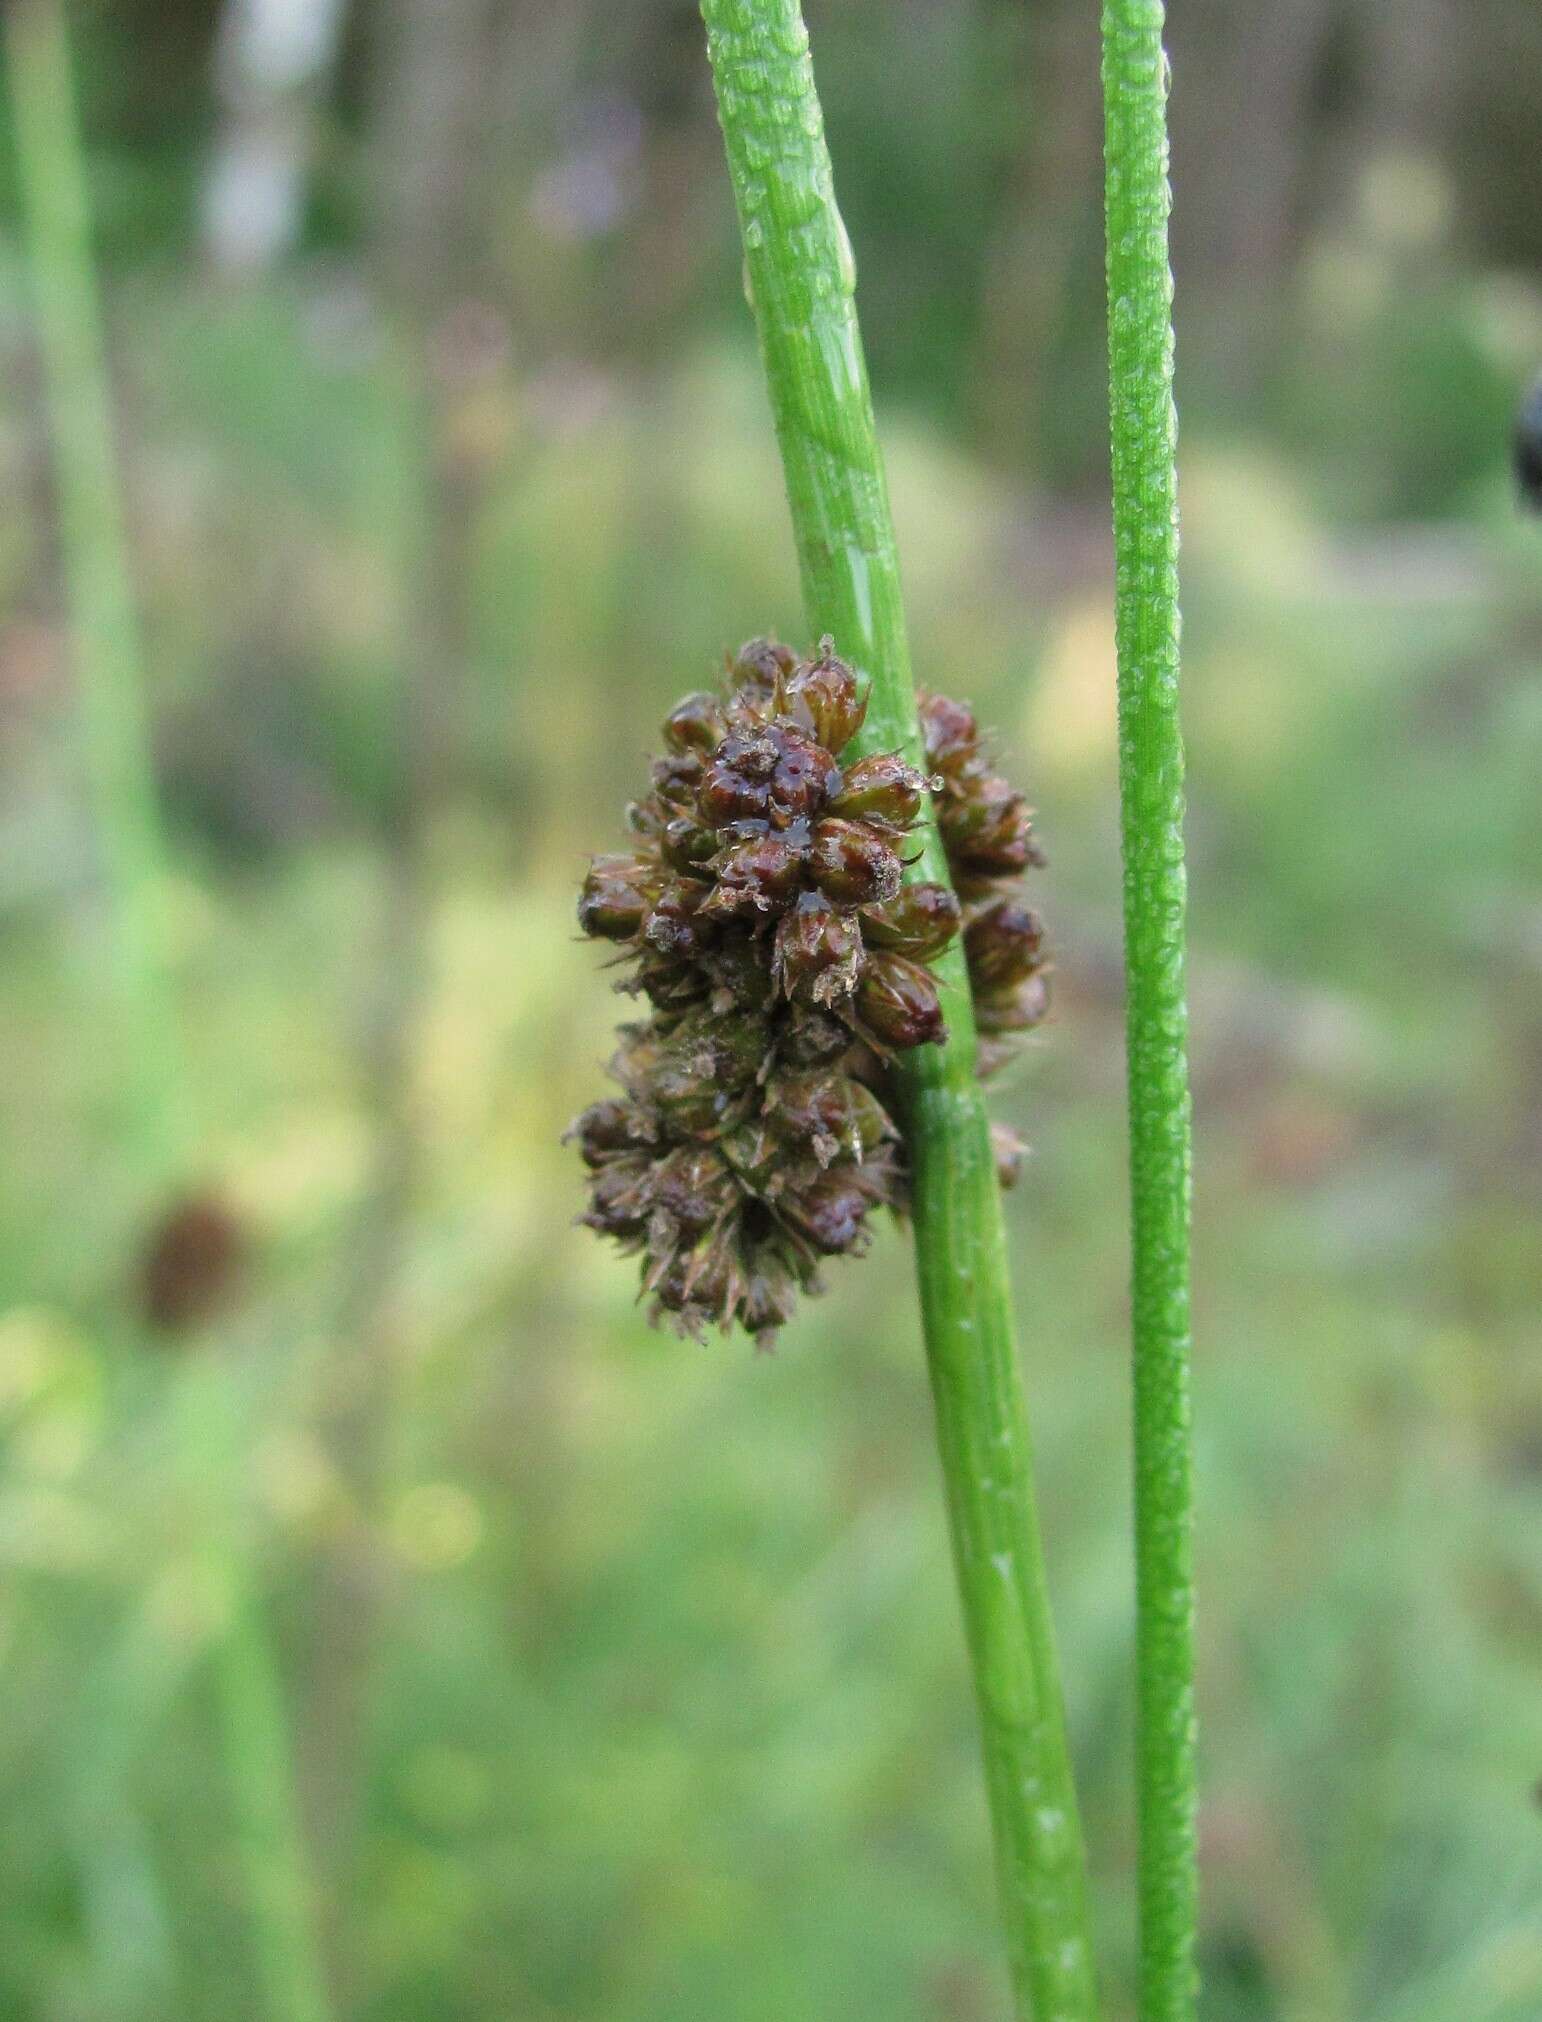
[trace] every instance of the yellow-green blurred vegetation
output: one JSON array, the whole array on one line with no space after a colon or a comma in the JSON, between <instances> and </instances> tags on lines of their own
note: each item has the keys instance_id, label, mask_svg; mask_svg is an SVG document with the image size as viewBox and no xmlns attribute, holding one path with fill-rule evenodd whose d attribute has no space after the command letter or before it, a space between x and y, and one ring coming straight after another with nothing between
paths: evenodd
<instances>
[{"instance_id":1,"label":"yellow-green blurred vegetation","mask_svg":"<svg viewBox=\"0 0 1542 2022\"><path fill-rule=\"evenodd\" d=\"M571 1224L582 1202L567 1120L599 1091L617 1006L571 898L588 850L612 845L663 710L766 628L802 640L788 532L694 16L659 2L359 0L297 111L307 194L296 237L272 256L218 272L199 239L200 188L222 133L213 0L90 6L74 18L162 806L171 836L164 890L198 1170L246 1233L237 1296L202 1327L147 1335L134 1296L144 1232L166 1207L125 1120L97 853L79 757L45 423L8 159L0 214L0 2017L4 2022L257 2022L249 1867L238 1853L212 1655L252 1591L273 1628L321 1928L347 2022L991 2022L1006 2012L971 1714L903 1236L835 1273L772 1359L650 1332L634 1302L635 1270ZM1196 1142L1205 2022L1535 2022L1542 2015L1542 525L1519 514L1508 471L1508 420L1542 349L1542 19L1516 3L1174 10ZM1133 1860L1126 1273L1112 638L1104 480L1094 8L825 1L810 13L897 507L918 670L975 701L1039 808L1056 1014L998 1100L1034 1155L1008 1209L1048 1545L1111 2013L1129 2022Z\"/></svg>"}]
</instances>

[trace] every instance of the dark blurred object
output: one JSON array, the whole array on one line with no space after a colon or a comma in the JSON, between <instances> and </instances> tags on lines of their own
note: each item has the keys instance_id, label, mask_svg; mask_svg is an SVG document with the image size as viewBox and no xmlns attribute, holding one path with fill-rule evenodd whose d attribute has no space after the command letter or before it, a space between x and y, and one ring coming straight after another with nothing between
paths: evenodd
<instances>
[{"instance_id":1,"label":"dark blurred object","mask_svg":"<svg viewBox=\"0 0 1542 2022\"><path fill-rule=\"evenodd\" d=\"M1523 503L1533 511L1542 513L1542 371L1534 379L1518 413L1514 437L1514 465Z\"/></svg>"},{"instance_id":2,"label":"dark blurred object","mask_svg":"<svg viewBox=\"0 0 1542 2022\"><path fill-rule=\"evenodd\" d=\"M164 1333L180 1335L208 1321L230 1301L248 1247L241 1226L225 1205L211 1193L194 1193L177 1202L148 1234L139 1265L139 1307L147 1324Z\"/></svg>"}]
</instances>

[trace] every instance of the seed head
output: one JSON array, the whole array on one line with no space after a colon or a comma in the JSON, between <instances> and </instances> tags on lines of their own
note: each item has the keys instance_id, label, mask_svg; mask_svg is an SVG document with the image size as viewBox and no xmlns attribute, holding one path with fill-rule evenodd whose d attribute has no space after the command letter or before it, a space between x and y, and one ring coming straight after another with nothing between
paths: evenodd
<instances>
[{"instance_id":1,"label":"seed head","mask_svg":"<svg viewBox=\"0 0 1542 2022\"><path fill-rule=\"evenodd\" d=\"M890 1065L896 1054L946 1038L938 989L926 966L962 929L979 1004L982 1058L1042 1015L1041 929L1000 883L1034 857L1025 803L987 764L972 713L940 697L926 697L923 712L929 777L895 752L838 761L866 715L864 685L826 639L808 661L774 640L753 639L729 659L725 695L691 694L668 715L648 791L627 810L631 850L594 859L579 899L580 926L619 949L621 988L643 999L648 1016L623 1028L611 1070L624 1093L587 1108L571 1130L589 1177L586 1222L637 1257L651 1314L691 1336L737 1323L767 1346L802 1292L818 1291L821 1258L864 1250L874 1209L903 1210L907 1178ZM930 788L959 893L935 882L903 885L907 839Z\"/></svg>"}]
</instances>

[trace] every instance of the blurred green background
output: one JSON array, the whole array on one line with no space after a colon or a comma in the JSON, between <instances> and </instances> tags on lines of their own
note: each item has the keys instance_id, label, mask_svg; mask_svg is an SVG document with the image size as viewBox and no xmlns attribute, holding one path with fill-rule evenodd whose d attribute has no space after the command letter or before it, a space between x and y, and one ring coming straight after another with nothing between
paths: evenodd
<instances>
[{"instance_id":1,"label":"blurred green background","mask_svg":"<svg viewBox=\"0 0 1542 2022\"><path fill-rule=\"evenodd\" d=\"M98 811L84 761L12 128L0 150L0 2017L6 2022L287 2022L256 1956L289 1753L334 2012L349 2022L1002 2022L1006 2006L968 1690L903 1239L835 1272L772 1359L649 1333L634 1274L572 1224L580 1181L559 1134L601 1086L616 1005L571 900L588 850L612 845L663 710L765 629L802 641L790 544L698 33L672 0L79 0L70 10L169 864L147 902L167 925L193 1162L171 1174L128 1113L135 1068L110 984ZM1198 1170L1196 1220L1206 2022L1536 2022L1542 2016L1542 525L1518 512L1508 468L1508 423L1542 348L1542 15L1529 0L1179 0L1172 18ZM811 0L809 14L897 507L917 664L931 684L973 698L1036 799L1057 1013L998 1102L1034 1156L1008 1210L1052 1572L1113 2022L1129 2022L1133 1957L1126 1247L1095 8L1071 0ZM237 1295L179 1330L147 1327L142 1254L188 1187L225 1204L243 1233ZM230 1725L230 1651L265 1623L283 1717Z\"/></svg>"}]
</instances>

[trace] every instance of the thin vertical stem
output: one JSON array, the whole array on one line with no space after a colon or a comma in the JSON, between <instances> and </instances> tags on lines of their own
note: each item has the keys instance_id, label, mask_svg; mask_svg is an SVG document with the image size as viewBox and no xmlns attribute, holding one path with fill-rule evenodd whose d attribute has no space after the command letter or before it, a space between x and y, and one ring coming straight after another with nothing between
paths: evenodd
<instances>
[{"instance_id":1,"label":"thin vertical stem","mask_svg":"<svg viewBox=\"0 0 1542 2022\"><path fill-rule=\"evenodd\" d=\"M80 745L103 875L108 938L133 1111L132 1141L158 1194L185 1180L193 1139L164 924L165 855L144 701L144 672L121 506L102 318L92 251L90 212L63 0L5 0L3 24L29 263L48 392L63 571L67 582L79 697ZM276 2022L326 2022L328 2009L311 1927L308 1876L295 1820L287 1730L276 1659L251 1590L246 1554L234 1545L225 1554L234 1614L214 1656L223 1744L246 1868L254 1936L267 2009ZM194 1451L202 1431L190 1418L176 1432Z\"/></svg>"},{"instance_id":2,"label":"thin vertical stem","mask_svg":"<svg viewBox=\"0 0 1542 2022\"><path fill-rule=\"evenodd\" d=\"M112 979L123 1024L124 1081L131 1093L136 1137L160 1184L180 1174L188 1143L178 1029L163 952L164 851L144 706L143 664L123 528L100 307L91 248L90 217L62 0L10 0L2 12L32 293L47 387L63 568L68 593L79 703L79 737L105 886Z\"/></svg>"},{"instance_id":3,"label":"thin vertical stem","mask_svg":"<svg viewBox=\"0 0 1542 2022\"><path fill-rule=\"evenodd\" d=\"M1179 712L1179 629L1171 272L1168 254L1167 76L1161 0L1104 0L1102 19L1111 434L1115 545L1131 1182L1137 1603L1140 1971L1142 2022L1189 2022L1195 2011L1196 1838L1189 1275L1190 1107L1186 1064L1184 762Z\"/></svg>"},{"instance_id":4,"label":"thin vertical stem","mask_svg":"<svg viewBox=\"0 0 1542 2022\"><path fill-rule=\"evenodd\" d=\"M1028 1419L1018 1371L1002 1220L985 1113L973 1071L975 1039L966 974L956 949L936 965L951 1038L903 1057L923 1319L958 1581L974 1673L1004 1915L1019 2014L1049 2022L1086 2022L1096 2011L1081 1842L1034 1499ZM783 460L809 624L872 677L864 747L921 752L894 537L855 308L852 254L837 210L804 27L796 0L702 0L711 60L773 414ZM913 876L946 881L947 863L933 826Z\"/></svg>"}]
</instances>

